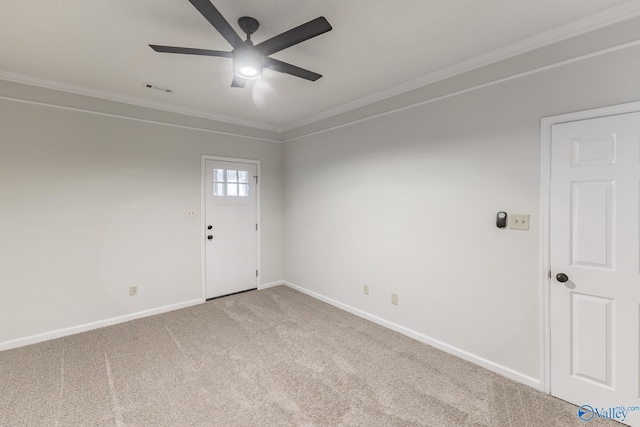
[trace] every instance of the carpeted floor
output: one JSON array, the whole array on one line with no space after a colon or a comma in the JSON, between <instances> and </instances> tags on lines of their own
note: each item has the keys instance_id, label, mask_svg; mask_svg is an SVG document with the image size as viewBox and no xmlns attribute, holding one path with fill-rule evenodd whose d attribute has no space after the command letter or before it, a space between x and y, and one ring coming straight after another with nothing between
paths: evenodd
<instances>
[{"instance_id":1,"label":"carpeted floor","mask_svg":"<svg viewBox=\"0 0 640 427\"><path fill-rule=\"evenodd\" d=\"M284 286L226 297L197 306L0 353L0 426L368 426L584 426L576 414L576 407L338 309ZM621 424L593 421L588 426Z\"/></svg>"}]
</instances>

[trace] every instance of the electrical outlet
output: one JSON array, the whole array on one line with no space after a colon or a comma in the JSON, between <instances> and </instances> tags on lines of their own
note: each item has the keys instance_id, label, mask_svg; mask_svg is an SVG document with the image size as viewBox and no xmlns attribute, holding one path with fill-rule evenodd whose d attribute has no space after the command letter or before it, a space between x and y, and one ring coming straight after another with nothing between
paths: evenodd
<instances>
[{"instance_id":1,"label":"electrical outlet","mask_svg":"<svg viewBox=\"0 0 640 427\"><path fill-rule=\"evenodd\" d=\"M137 286L135 285L133 285L129 287L129 296L133 296L137 295Z\"/></svg>"},{"instance_id":2,"label":"electrical outlet","mask_svg":"<svg viewBox=\"0 0 640 427\"><path fill-rule=\"evenodd\" d=\"M508 217L509 227L510 229L519 230L529 230L530 215L526 214L510 214Z\"/></svg>"},{"instance_id":3,"label":"electrical outlet","mask_svg":"<svg viewBox=\"0 0 640 427\"><path fill-rule=\"evenodd\" d=\"M190 218L194 218L196 217L196 213L195 209L187 209L186 212L186 217Z\"/></svg>"},{"instance_id":4,"label":"electrical outlet","mask_svg":"<svg viewBox=\"0 0 640 427\"><path fill-rule=\"evenodd\" d=\"M369 295L369 285L364 285L363 291L365 295Z\"/></svg>"},{"instance_id":5,"label":"electrical outlet","mask_svg":"<svg viewBox=\"0 0 640 427\"><path fill-rule=\"evenodd\" d=\"M391 296L391 303L394 305L398 305L398 294L392 293Z\"/></svg>"}]
</instances>

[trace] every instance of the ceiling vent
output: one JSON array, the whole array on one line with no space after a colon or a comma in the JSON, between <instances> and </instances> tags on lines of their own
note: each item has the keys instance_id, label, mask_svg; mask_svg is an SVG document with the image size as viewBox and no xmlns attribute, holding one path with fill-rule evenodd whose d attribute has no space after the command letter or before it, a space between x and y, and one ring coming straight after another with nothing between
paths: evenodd
<instances>
[{"instance_id":1,"label":"ceiling vent","mask_svg":"<svg viewBox=\"0 0 640 427\"><path fill-rule=\"evenodd\" d=\"M171 93L174 92L170 89L165 88L154 85L147 83L143 83L143 87L160 91L167 93Z\"/></svg>"}]
</instances>

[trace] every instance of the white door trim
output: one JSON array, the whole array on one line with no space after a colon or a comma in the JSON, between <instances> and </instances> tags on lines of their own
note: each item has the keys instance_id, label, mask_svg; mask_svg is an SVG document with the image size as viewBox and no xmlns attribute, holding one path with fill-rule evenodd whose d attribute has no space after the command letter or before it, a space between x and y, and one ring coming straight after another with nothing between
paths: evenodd
<instances>
[{"instance_id":1,"label":"white door trim","mask_svg":"<svg viewBox=\"0 0 640 427\"><path fill-rule=\"evenodd\" d=\"M206 199L205 183L206 175L206 160L223 161L237 163L242 163L255 164L257 172L258 178L256 185L256 220L258 225L257 236L257 267L258 271L257 286L259 287L261 283L261 276L262 272L261 265L261 233L262 229L260 211L260 195L261 173L261 160L246 159L206 155L201 155L201 207L200 211L201 223L200 235L201 241L201 277L202 281L201 300L206 302L206 261L205 244L204 231L206 228L206 219L205 215Z\"/></svg>"},{"instance_id":2,"label":"white door trim","mask_svg":"<svg viewBox=\"0 0 640 427\"><path fill-rule=\"evenodd\" d=\"M551 161L551 129L553 125L563 123L635 112L640 112L640 101L588 110L542 118L541 123L540 176L540 232L539 239L540 253L539 262L540 336L540 390L551 395L551 345L550 310L550 209Z\"/></svg>"}]
</instances>

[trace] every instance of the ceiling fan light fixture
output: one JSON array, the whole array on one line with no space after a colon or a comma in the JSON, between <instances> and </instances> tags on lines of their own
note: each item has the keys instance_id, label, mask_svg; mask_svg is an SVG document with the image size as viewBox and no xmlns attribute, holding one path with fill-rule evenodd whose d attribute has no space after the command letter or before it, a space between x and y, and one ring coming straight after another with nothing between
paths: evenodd
<instances>
[{"instance_id":1,"label":"ceiling fan light fixture","mask_svg":"<svg viewBox=\"0 0 640 427\"><path fill-rule=\"evenodd\" d=\"M248 78L252 77L256 77L260 74L259 70L249 66L244 66L240 68L239 73L240 77Z\"/></svg>"},{"instance_id":2,"label":"ceiling fan light fixture","mask_svg":"<svg viewBox=\"0 0 640 427\"><path fill-rule=\"evenodd\" d=\"M233 61L234 74L242 79L255 80L261 78L263 69L264 55L252 49L239 49L234 52Z\"/></svg>"}]
</instances>

